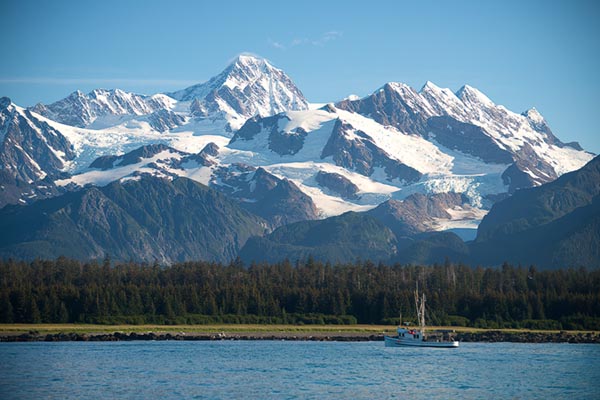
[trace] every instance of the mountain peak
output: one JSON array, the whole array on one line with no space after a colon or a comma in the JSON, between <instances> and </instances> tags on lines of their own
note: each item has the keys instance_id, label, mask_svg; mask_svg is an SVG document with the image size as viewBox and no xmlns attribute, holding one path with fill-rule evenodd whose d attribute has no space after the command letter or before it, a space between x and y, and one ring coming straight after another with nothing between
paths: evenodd
<instances>
[{"instance_id":1,"label":"mountain peak","mask_svg":"<svg viewBox=\"0 0 600 400\"><path fill-rule=\"evenodd\" d=\"M420 91L421 92L430 90L431 91L438 91L442 90L441 88L436 85L432 82L428 80L423 86Z\"/></svg>"},{"instance_id":2,"label":"mountain peak","mask_svg":"<svg viewBox=\"0 0 600 400\"><path fill-rule=\"evenodd\" d=\"M266 79L278 79L282 77L287 78L283 71L276 68L265 59L254 55L246 54L241 54L215 79L215 83L223 82L221 83L231 89L238 88L243 91L246 86L255 84L257 80Z\"/></svg>"},{"instance_id":3,"label":"mountain peak","mask_svg":"<svg viewBox=\"0 0 600 400\"><path fill-rule=\"evenodd\" d=\"M534 106L531 108L522 113L522 115L529 119L531 121L537 124L545 123L545 119Z\"/></svg>"},{"instance_id":4,"label":"mountain peak","mask_svg":"<svg viewBox=\"0 0 600 400\"><path fill-rule=\"evenodd\" d=\"M69 98L74 99L87 97L85 93L78 89L73 92L66 98Z\"/></svg>"},{"instance_id":5,"label":"mountain peak","mask_svg":"<svg viewBox=\"0 0 600 400\"><path fill-rule=\"evenodd\" d=\"M308 110L308 103L304 96L291 79L281 70L273 66L268 60L252 54L243 53L236 57L221 73L204 83L198 84L176 92L166 94L179 101L194 101L193 108L200 111L203 118L210 114L226 121L230 130L238 130L247 119L256 115L267 116L290 110Z\"/></svg>"},{"instance_id":6,"label":"mountain peak","mask_svg":"<svg viewBox=\"0 0 600 400\"><path fill-rule=\"evenodd\" d=\"M465 84L456 92L456 96L461 100L466 103L473 103L487 105L492 105L494 104L487 96L477 89L469 85Z\"/></svg>"},{"instance_id":7,"label":"mountain peak","mask_svg":"<svg viewBox=\"0 0 600 400\"><path fill-rule=\"evenodd\" d=\"M252 71L251 75L257 76L264 73L268 73L268 71L275 68L264 58L252 54L242 53L233 59L233 61L218 75L210 80L209 82L213 81L217 82L224 81L226 82L229 76L240 74L240 71Z\"/></svg>"},{"instance_id":8,"label":"mountain peak","mask_svg":"<svg viewBox=\"0 0 600 400\"><path fill-rule=\"evenodd\" d=\"M409 91L414 92L414 89L408 85L402 82L389 82L384 85L384 86L392 89L399 92Z\"/></svg>"},{"instance_id":9,"label":"mountain peak","mask_svg":"<svg viewBox=\"0 0 600 400\"><path fill-rule=\"evenodd\" d=\"M246 65L270 65L267 59L250 53L242 53L237 56L231 64Z\"/></svg>"},{"instance_id":10,"label":"mountain peak","mask_svg":"<svg viewBox=\"0 0 600 400\"><path fill-rule=\"evenodd\" d=\"M444 99L443 101L447 103L449 101L453 102L458 100L457 94L451 90L447 88L443 88L437 85L430 81L427 81L422 87L419 91L419 94L425 97L430 101L440 101L440 99ZM470 90L473 88L466 89L466 87L462 87L457 93L463 90Z\"/></svg>"}]
</instances>

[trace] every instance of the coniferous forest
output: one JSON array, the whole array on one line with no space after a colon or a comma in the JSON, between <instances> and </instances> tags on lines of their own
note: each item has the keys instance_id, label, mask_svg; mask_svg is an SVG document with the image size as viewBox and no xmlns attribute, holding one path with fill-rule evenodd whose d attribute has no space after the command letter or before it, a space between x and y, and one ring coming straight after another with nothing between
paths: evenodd
<instances>
[{"instance_id":1,"label":"coniferous forest","mask_svg":"<svg viewBox=\"0 0 600 400\"><path fill-rule=\"evenodd\" d=\"M506 264L499 268L476 268L448 263L430 266L408 266L375 264L368 261L334 265L309 259L305 262L244 265L238 260L226 265L207 262L190 262L174 264L168 267L131 262L114 264L107 258L102 262L82 262L64 258L53 260L37 260L30 262L8 260L0 261L0 323L121 323L196 324L219 323L364 324L398 324L401 320L415 322L414 293L417 282L426 295L428 325L469 326L487 328L574 329L600 329L600 270L571 269L538 272L535 267L517 267Z\"/></svg>"}]
</instances>

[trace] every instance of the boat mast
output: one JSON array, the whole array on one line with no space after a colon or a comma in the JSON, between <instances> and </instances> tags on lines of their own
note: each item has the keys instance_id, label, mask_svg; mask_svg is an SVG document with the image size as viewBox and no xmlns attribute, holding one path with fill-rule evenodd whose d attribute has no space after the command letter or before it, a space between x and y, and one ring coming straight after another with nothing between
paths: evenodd
<instances>
[{"instance_id":1,"label":"boat mast","mask_svg":"<svg viewBox=\"0 0 600 400\"><path fill-rule=\"evenodd\" d=\"M423 293L421 298L419 297L418 284L418 280L417 282L415 294L415 301L416 309L417 313L418 323L420 326L422 332L424 333L425 327L425 294Z\"/></svg>"},{"instance_id":2,"label":"boat mast","mask_svg":"<svg viewBox=\"0 0 600 400\"><path fill-rule=\"evenodd\" d=\"M420 318L421 330L423 334L425 330L425 303L426 301L425 294L423 291L421 303Z\"/></svg>"}]
</instances>

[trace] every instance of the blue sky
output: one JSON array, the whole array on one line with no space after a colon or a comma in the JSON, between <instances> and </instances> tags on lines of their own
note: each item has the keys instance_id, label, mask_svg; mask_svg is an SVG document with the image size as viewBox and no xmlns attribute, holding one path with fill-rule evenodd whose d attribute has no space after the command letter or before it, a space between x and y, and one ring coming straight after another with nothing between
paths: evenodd
<instances>
[{"instance_id":1,"label":"blue sky","mask_svg":"<svg viewBox=\"0 0 600 400\"><path fill-rule=\"evenodd\" d=\"M0 63L0 96L9 96L16 103L25 106L58 100L76 89L87 91L98 87L111 88L115 87L147 94L177 89L206 80L220 72L238 53L249 52L265 57L288 73L311 102L335 101L351 94L366 95L389 81L402 81L418 89L427 81L456 90L465 83L477 87L497 103L518 112L534 106L545 116L557 136L564 141L578 140L587 150L600 154L600 133L596 121L600 88L600 2L594 1L376 1L362 2L338 1L267 2L143 1L0 1L1 40L4 54Z\"/></svg>"}]
</instances>

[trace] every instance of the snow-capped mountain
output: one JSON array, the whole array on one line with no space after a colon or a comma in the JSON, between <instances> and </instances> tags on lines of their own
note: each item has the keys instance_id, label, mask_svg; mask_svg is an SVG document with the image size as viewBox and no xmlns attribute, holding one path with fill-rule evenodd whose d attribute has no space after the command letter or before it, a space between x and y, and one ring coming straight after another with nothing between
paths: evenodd
<instances>
[{"instance_id":1,"label":"snow-capped mountain","mask_svg":"<svg viewBox=\"0 0 600 400\"><path fill-rule=\"evenodd\" d=\"M267 116L290 110L304 110L308 108L308 103L302 93L285 73L271 65L267 60L252 55L240 55L222 72L208 81L171 93L148 96L124 91L119 89L96 89L87 94L77 91L62 100L46 105L40 103L30 108L30 110L49 119L70 126L97 130L112 127L128 127L141 124L147 125L158 132L164 132L178 127L183 130L224 132L229 135L240 127L247 119L256 115Z\"/></svg>"},{"instance_id":2,"label":"snow-capped mountain","mask_svg":"<svg viewBox=\"0 0 600 400\"><path fill-rule=\"evenodd\" d=\"M263 59L242 54L220 74L204 83L171 93L146 96L116 90L95 90L88 94L78 92L53 104L23 109L3 99L0 114L2 198L0 204L30 201L87 184L104 185L119 179L135 179L141 172L166 177L186 177L223 191L276 226L293 221L337 215L347 211L367 211L389 200L402 201L414 194L460 194L460 202L430 202L447 209L430 213L436 217L426 225L432 229L475 228L492 204L520 188L540 185L585 164L593 157L575 143L565 144L556 138L541 115L533 108L520 115L495 104L480 91L466 85L455 93L427 82L419 92L402 83L389 83L364 98L353 97L315 109L286 74ZM32 190L38 183L47 191Z\"/></svg>"},{"instance_id":3,"label":"snow-capped mountain","mask_svg":"<svg viewBox=\"0 0 600 400\"><path fill-rule=\"evenodd\" d=\"M87 94L77 90L64 99L48 105L38 104L34 106L30 110L50 119L68 125L78 127L104 127L119 121L118 116L138 116L151 114L158 110L171 108L174 100L166 96L159 94L152 96L147 96L131 93L118 89L107 90L103 89L96 89Z\"/></svg>"},{"instance_id":4,"label":"snow-capped mountain","mask_svg":"<svg viewBox=\"0 0 600 400\"><path fill-rule=\"evenodd\" d=\"M70 161L76 157L71 144L62 134L35 114L12 103L8 97L1 97L0 105L0 207L10 203L19 203L24 204L32 200L52 196L58 193L54 185L54 180L62 177Z\"/></svg>"},{"instance_id":5,"label":"snow-capped mountain","mask_svg":"<svg viewBox=\"0 0 600 400\"><path fill-rule=\"evenodd\" d=\"M75 157L71 144L62 134L29 111L21 108L12 103L9 98L3 97L0 101L0 124L4 127L1 131L2 149L0 156L3 170L12 174L15 178L28 183L41 180L49 176L58 175L65 167L67 162Z\"/></svg>"},{"instance_id":6,"label":"snow-capped mountain","mask_svg":"<svg viewBox=\"0 0 600 400\"><path fill-rule=\"evenodd\" d=\"M191 102L190 109L193 116L197 118L219 118L227 121L231 130L236 130L249 118L255 116L268 116L289 110L308 110L308 103L303 94L283 71L272 66L267 60L251 55L240 55L220 74L206 82L178 91L166 94L179 101Z\"/></svg>"},{"instance_id":7,"label":"snow-capped mountain","mask_svg":"<svg viewBox=\"0 0 600 400\"><path fill-rule=\"evenodd\" d=\"M495 195L506 193L508 189L502 178L503 172L509 167L510 159L500 162L486 162L475 156L449 149L430 141L418 134L405 133L392 126L386 126L359 114L339 109L330 104L321 109L297 112L287 112L272 117L251 119L237 132L219 158L224 163L238 162L261 167L276 175L290 179L311 196L324 215L336 215L348 210L363 211L372 208L389 199L403 199L414 193L464 193L473 207L486 208L490 206Z\"/></svg>"},{"instance_id":8,"label":"snow-capped mountain","mask_svg":"<svg viewBox=\"0 0 600 400\"><path fill-rule=\"evenodd\" d=\"M99 157L90 164L89 170L77 175L56 181L57 187L74 186L81 187L91 184L102 186L116 180L137 180L143 175L150 175L170 179L181 177L189 178L211 187L238 201L242 207L265 219L272 228L293 222L315 219L318 217L318 211L311 198L302 191L290 180L273 175L262 168L240 163L223 164L217 159L220 149L216 144L210 143L197 153L186 153L161 143L145 145L122 155L107 155Z\"/></svg>"},{"instance_id":9,"label":"snow-capped mountain","mask_svg":"<svg viewBox=\"0 0 600 400\"><path fill-rule=\"evenodd\" d=\"M370 96L357 100L345 100L338 103L337 107L367 116L383 124L393 126L404 132L419 134L430 141L460 152L478 157L488 162L512 163L511 168L507 170L504 179L509 185L511 192L522 187L528 187L551 181L558 176L581 166L590 159L590 155L584 152L577 143L564 144L554 136L543 117L534 109L518 114L492 102L489 98L475 88L465 85L455 93L448 89L440 88L428 81L419 92L402 83L388 83Z\"/></svg>"}]
</instances>

